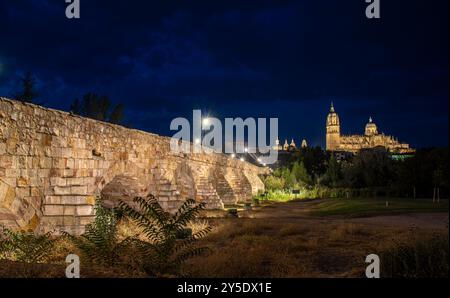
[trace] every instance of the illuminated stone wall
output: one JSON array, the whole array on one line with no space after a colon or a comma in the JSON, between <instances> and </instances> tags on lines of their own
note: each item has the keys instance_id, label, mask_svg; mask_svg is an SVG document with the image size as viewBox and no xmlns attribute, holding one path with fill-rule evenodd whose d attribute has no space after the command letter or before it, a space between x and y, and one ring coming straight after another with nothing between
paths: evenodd
<instances>
[{"instance_id":1,"label":"illuminated stone wall","mask_svg":"<svg viewBox=\"0 0 450 298\"><path fill-rule=\"evenodd\" d=\"M222 154L173 154L170 150L169 138L77 116L61 111L48 109L35 105L0 98L0 224L12 227L42 231L61 229L78 234L83 232L85 225L93 220L95 199L101 195L105 198L105 205L115 206L119 199L129 200L138 195L154 194L165 209L172 212L187 198L192 197L201 202L206 202L208 208L223 208L223 204L252 200L250 196L265 188L258 175L267 170Z\"/></svg>"},{"instance_id":2,"label":"illuminated stone wall","mask_svg":"<svg viewBox=\"0 0 450 298\"><path fill-rule=\"evenodd\" d=\"M338 150L351 152L355 153L362 149L365 149L379 147L383 147L395 153L406 154L414 153L414 150L410 148L408 144L398 142L394 137L382 134L377 134L373 135L344 135L340 136L340 145Z\"/></svg>"}]
</instances>

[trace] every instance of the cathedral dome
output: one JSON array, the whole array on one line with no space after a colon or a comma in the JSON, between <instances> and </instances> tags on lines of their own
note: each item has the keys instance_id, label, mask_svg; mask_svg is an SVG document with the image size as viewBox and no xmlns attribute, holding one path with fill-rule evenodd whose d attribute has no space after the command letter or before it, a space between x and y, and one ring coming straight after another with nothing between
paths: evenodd
<instances>
[{"instance_id":1,"label":"cathedral dome","mask_svg":"<svg viewBox=\"0 0 450 298\"><path fill-rule=\"evenodd\" d=\"M369 121L366 125L365 130L365 134L366 136L377 135L378 133L377 127L375 123L373 122L371 117L370 116Z\"/></svg>"},{"instance_id":2,"label":"cathedral dome","mask_svg":"<svg viewBox=\"0 0 450 298\"><path fill-rule=\"evenodd\" d=\"M330 111L327 117L327 121L326 125L329 126L340 125L339 120L339 118L337 114L334 109L333 103L331 103Z\"/></svg>"}]
</instances>

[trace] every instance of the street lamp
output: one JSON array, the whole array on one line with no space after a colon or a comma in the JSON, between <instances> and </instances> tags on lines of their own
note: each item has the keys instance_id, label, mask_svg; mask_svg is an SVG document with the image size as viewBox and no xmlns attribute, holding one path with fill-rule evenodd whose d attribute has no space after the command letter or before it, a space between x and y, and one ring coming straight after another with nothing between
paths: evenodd
<instances>
[{"instance_id":1,"label":"street lamp","mask_svg":"<svg viewBox=\"0 0 450 298\"><path fill-rule=\"evenodd\" d=\"M205 129L210 123L211 122L209 118L207 117L205 118L203 118L201 122L202 122L201 133L201 139L203 140L204 135L204 131Z\"/></svg>"},{"instance_id":2,"label":"street lamp","mask_svg":"<svg viewBox=\"0 0 450 298\"><path fill-rule=\"evenodd\" d=\"M210 121L210 119L208 118L203 118L202 123L205 127L206 126L209 125Z\"/></svg>"}]
</instances>

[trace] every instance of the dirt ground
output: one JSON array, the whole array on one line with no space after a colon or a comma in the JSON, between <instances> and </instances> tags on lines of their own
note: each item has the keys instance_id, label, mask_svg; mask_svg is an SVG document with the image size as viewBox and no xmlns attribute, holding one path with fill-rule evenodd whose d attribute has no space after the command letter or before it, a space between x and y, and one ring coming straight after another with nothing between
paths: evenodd
<instances>
[{"instance_id":1,"label":"dirt ground","mask_svg":"<svg viewBox=\"0 0 450 298\"><path fill-rule=\"evenodd\" d=\"M342 216L311 216L310 213L322 200L312 200L308 201L297 201L285 203L273 203L267 206L255 208L255 210L243 213L241 217L248 218L271 218L301 220L307 220L313 225L315 221L318 224L334 222L339 223L359 223L367 225L372 225L387 227L405 227L416 226L422 229L448 229L449 217L448 212L424 213L412 213L392 215L379 215L366 217L346 218Z\"/></svg>"},{"instance_id":2,"label":"dirt ground","mask_svg":"<svg viewBox=\"0 0 450 298\"><path fill-rule=\"evenodd\" d=\"M353 218L338 216L310 216L310 212L318 202L314 200L284 203L275 203L249 211L241 212L240 218L220 219L210 220L214 227L212 233L201 242L213 249L209 255L195 258L187 264L186 269L191 276L200 277L363 277L365 270L365 256L374 253L378 254L398 243L435 235L439 236L448 234L448 212L403 214L397 215L383 215L367 217Z\"/></svg>"},{"instance_id":3,"label":"dirt ground","mask_svg":"<svg viewBox=\"0 0 450 298\"><path fill-rule=\"evenodd\" d=\"M249 277L263 278L268 277L365 277L365 257L370 254L380 254L397 244L429 237L448 237L449 212L417 213L404 213L396 215L380 215L361 217L351 215L317 216L310 212L317 209L322 200L280 203L266 203L249 211L239 211L239 218L223 217L224 212L216 212L216 217L203 218L192 224L191 229L201 229L210 224L213 231L198 243L211 249L209 253L190 259L183 267L183 276L194 277L228 277L232 278ZM65 264L38 264L30 265L7 261L0 261L0 277L64 277ZM135 272L119 271L102 268L86 268L82 269L82 277L145 277ZM383 262L380 269L383 278Z\"/></svg>"}]
</instances>

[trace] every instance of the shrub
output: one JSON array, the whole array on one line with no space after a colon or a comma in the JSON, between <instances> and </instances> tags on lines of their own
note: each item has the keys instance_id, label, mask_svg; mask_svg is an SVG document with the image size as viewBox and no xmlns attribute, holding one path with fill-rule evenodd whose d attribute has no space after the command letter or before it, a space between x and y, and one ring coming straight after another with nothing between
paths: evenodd
<instances>
[{"instance_id":1,"label":"shrub","mask_svg":"<svg viewBox=\"0 0 450 298\"><path fill-rule=\"evenodd\" d=\"M263 180L265 187L265 189L270 190L274 190L281 189L285 188L286 184L285 179L282 177L278 177L271 175L268 176L263 179Z\"/></svg>"},{"instance_id":2,"label":"shrub","mask_svg":"<svg viewBox=\"0 0 450 298\"><path fill-rule=\"evenodd\" d=\"M86 226L86 232L79 237L63 232L63 235L69 239L82 254L81 260L85 261L91 264L101 265L110 267L118 265L121 263L122 257L130 246L133 240L132 236L121 241L119 240L117 231L118 231L117 225L119 220L119 215L115 210L102 207L102 199L97 199L95 206L95 210L96 216L94 221L90 224Z\"/></svg>"},{"instance_id":3,"label":"shrub","mask_svg":"<svg viewBox=\"0 0 450 298\"><path fill-rule=\"evenodd\" d=\"M0 227L0 259L6 259L14 261L18 261L28 263L45 263L50 257L55 240L51 238L51 233L49 232L44 234L38 235L31 231L14 231L8 228Z\"/></svg>"},{"instance_id":4,"label":"shrub","mask_svg":"<svg viewBox=\"0 0 450 298\"><path fill-rule=\"evenodd\" d=\"M190 235L184 234L184 238L180 239L179 235L185 233L187 225L194 220L205 207L204 203L196 204L194 200L190 199L186 200L174 215L164 211L154 196L150 195L146 198L138 197L133 200L137 208L132 207L125 202L121 201L119 205L120 210L141 228L146 237L146 241L135 239L138 249L143 257L142 268L146 273L155 276L176 276L180 274L180 267L185 261L206 251L208 248L195 246L197 240L203 237L212 229L208 226Z\"/></svg>"}]
</instances>

